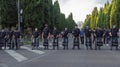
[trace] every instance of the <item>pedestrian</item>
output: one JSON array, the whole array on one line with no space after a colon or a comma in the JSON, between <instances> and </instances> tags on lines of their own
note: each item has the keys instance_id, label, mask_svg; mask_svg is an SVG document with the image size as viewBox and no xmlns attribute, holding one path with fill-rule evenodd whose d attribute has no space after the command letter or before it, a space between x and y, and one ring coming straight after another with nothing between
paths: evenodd
<instances>
[{"instance_id":1,"label":"pedestrian","mask_svg":"<svg viewBox=\"0 0 120 67\"><path fill-rule=\"evenodd\" d=\"M79 49L80 49L80 45L79 41L80 33L79 35L80 31L80 30L76 25L75 28L73 31L73 38L74 36L73 44L73 48L74 50L76 45L78 48Z\"/></svg>"},{"instance_id":2,"label":"pedestrian","mask_svg":"<svg viewBox=\"0 0 120 67\"><path fill-rule=\"evenodd\" d=\"M104 36L104 32L99 26L95 31L95 38L96 36L95 45L95 50L99 49L100 51L100 47L103 46L104 39L103 34Z\"/></svg>"},{"instance_id":3,"label":"pedestrian","mask_svg":"<svg viewBox=\"0 0 120 67\"><path fill-rule=\"evenodd\" d=\"M4 45L5 47L5 36L6 34L3 28L0 32L0 51Z\"/></svg>"},{"instance_id":4,"label":"pedestrian","mask_svg":"<svg viewBox=\"0 0 120 67\"><path fill-rule=\"evenodd\" d=\"M66 26L62 34L63 40L63 46L64 48L63 47L64 51L66 49L68 49L68 34L69 32L67 27Z\"/></svg>"},{"instance_id":5,"label":"pedestrian","mask_svg":"<svg viewBox=\"0 0 120 67\"><path fill-rule=\"evenodd\" d=\"M17 29L15 30L14 31L12 39L13 37L13 50L15 48L17 51L20 47L19 43L20 39L20 35L21 37L20 32L21 31L18 31Z\"/></svg>"},{"instance_id":6,"label":"pedestrian","mask_svg":"<svg viewBox=\"0 0 120 67\"><path fill-rule=\"evenodd\" d=\"M84 30L82 30L84 29L80 30L80 34L81 44L84 44Z\"/></svg>"},{"instance_id":7,"label":"pedestrian","mask_svg":"<svg viewBox=\"0 0 120 67\"><path fill-rule=\"evenodd\" d=\"M42 39L45 41L43 43L44 49L49 49L49 45L48 40L50 36L50 31L48 27L48 23L47 25L46 23L42 33Z\"/></svg>"},{"instance_id":8,"label":"pedestrian","mask_svg":"<svg viewBox=\"0 0 120 67\"><path fill-rule=\"evenodd\" d=\"M85 32L84 34L85 40L85 44L87 49L87 51L89 46L92 51L92 31L87 25L86 28L84 31Z\"/></svg>"},{"instance_id":9,"label":"pedestrian","mask_svg":"<svg viewBox=\"0 0 120 67\"><path fill-rule=\"evenodd\" d=\"M111 51L113 46L117 48L115 49L118 50L118 35L119 29L115 26L117 25L113 25L113 29L112 27L110 34L111 38Z\"/></svg>"},{"instance_id":10,"label":"pedestrian","mask_svg":"<svg viewBox=\"0 0 120 67\"><path fill-rule=\"evenodd\" d=\"M57 28L55 27L54 26L53 33L53 48L54 50L56 46L57 48L58 49L59 49L58 40L59 36L59 32Z\"/></svg>"},{"instance_id":11,"label":"pedestrian","mask_svg":"<svg viewBox=\"0 0 120 67\"><path fill-rule=\"evenodd\" d=\"M32 35L32 44L33 48L32 49L36 48L37 50L39 46L39 41L40 31L39 33L38 28L35 28L35 30Z\"/></svg>"}]
</instances>

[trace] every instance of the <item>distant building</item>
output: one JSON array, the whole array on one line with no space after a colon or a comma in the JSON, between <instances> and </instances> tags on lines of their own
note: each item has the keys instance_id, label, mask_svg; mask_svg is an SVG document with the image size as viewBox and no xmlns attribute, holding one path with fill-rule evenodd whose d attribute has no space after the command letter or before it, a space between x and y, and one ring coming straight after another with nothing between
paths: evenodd
<instances>
[{"instance_id":1,"label":"distant building","mask_svg":"<svg viewBox=\"0 0 120 67\"><path fill-rule=\"evenodd\" d=\"M83 22L83 21L79 21L78 23L77 21L77 24L80 30L81 28L82 30Z\"/></svg>"}]
</instances>

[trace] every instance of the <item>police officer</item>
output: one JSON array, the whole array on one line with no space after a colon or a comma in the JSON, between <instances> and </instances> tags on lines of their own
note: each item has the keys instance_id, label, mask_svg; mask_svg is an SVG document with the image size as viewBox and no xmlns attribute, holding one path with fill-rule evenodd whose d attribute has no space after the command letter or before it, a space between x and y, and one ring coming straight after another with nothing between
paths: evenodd
<instances>
[{"instance_id":1,"label":"police officer","mask_svg":"<svg viewBox=\"0 0 120 67\"><path fill-rule=\"evenodd\" d=\"M14 31L13 31L10 29L8 29L6 33L7 44L10 50L11 48L12 50L12 39Z\"/></svg>"},{"instance_id":2,"label":"police officer","mask_svg":"<svg viewBox=\"0 0 120 67\"><path fill-rule=\"evenodd\" d=\"M107 28L108 29L104 30L104 37L105 39L104 40L106 45L108 46L110 38L109 32L110 33L109 29Z\"/></svg>"},{"instance_id":3,"label":"police officer","mask_svg":"<svg viewBox=\"0 0 120 67\"><path fill-rule=\"evenodd\" d=\"M2 29L0 33L0 51L5 44L5 36L6 34L4 30Z\"/></svg>"},{"instance_id":4,"label":"police officer","mask_svg":"<svg viewBox=\"0 0 120 67\"><path fill-rule=\"evenodd\" d=\"M84 29L80 30L80 34L81 44L84 44L84 30L82 30Z\"/></svg>"},{"instance_id":5,"label":"police officer","mask_svg":"<svg viewBox=\"0 0 120 67\"><path fill-rule=\"evenodd\" d=\"M112 47L115 46L117 51L118 49L118 35L119 29L115 27L117 26L115 25L113 25L113 29L112 27L110 34L112 43L111 48L112 51Z\"/></svg>"},{"instance_id":6,"label":"police officer","mask_svg":"<svg viewBox=\"0 0 120 67\"><path fill-rule=\"evenodd\" d=\"M69 34L68 28L65 28L62 35L63 39L63 46L64 48L62 49L68 49L68 32Z\"/></svg>"},{"instance_id":7,"label":"police officer","mask_svg":"<svg viewBox=\"0 0 120 67\"><path fill-rule=\"evenodd\" d=\"M74 42L73 40L74 44L73 45L73 49L75 49L75 46L79 47L77 48L80 49L79 39L80 33L79 35L80 31L80 30L76 25L74 30L73 31Z\"/></svg>"},{"instance_id":8,"label":"police officer","mask_svg":"<svg viewBox=\"0 0 120 67\"><path fill-rule=\"evenodd\" d=\"M95 30L95 34L96 40L94 41L96 41L95 45L95 49L97 49L97 45L100 50L100 48L103 44L103 37L104 31L99 27Z\"/></svg>"},{"instance_id":9,"label":"police officer","mask_svg":"<svg viewBox=\"0 0 120 67\"><path fill-rule=\"evenodd\" d=\"M119 39L118 40L120 46L120 29L119 27L119 32L118 33Z\"/></svg>"},{"instance_id":10,"label":"police officer","mask_svg":"<svg viewBox=\"0 0 120 67\"><path fill-rule=\"evenodd\" d=\"M48 39L50 36L50 31L48 27L48 24L45 24L45 28L43 30L42 37L44 40L43 45L45 48L43 49L49 49Z\"/></svg>"},{"instance_id":11,"label":"police officer","mask_svg":"<svg viewBox=\"0 0 120 67\"><path fill-rule=\"evenodd\" d=\"M38 49L39 45L39 37L40 33L36 27L35 30L32 35L33 45L32 43L33 48L31 49L35 48Z\"/></svg>"},{"instance_id":12,"label":"police officer","mask_svg":"<svg viewBox=\"0 0 120 67\"><path fill-rule=\"evenodd\" d=\"M92 51L92 31L87 25L86 28L84 31L85 31L84 35L86 43L85 44L87 49L87 51L89 46Z\"/></svg>"},{"instance_id":13,"label":"police officer","mask_svg":"<svg viewBox=\"0 0 120 67\"><path fill-rule=\"evenodd\" d=\"M56 45L58 50L59 48L58 41L59 33L56 27L54 27L53 34L53 48L54 50Z\"/></svg>"},{"instance_id":14,"label":"police officer","mask_svg":"<svg viewBox=\"0 0 120 67\"><path fill-rule=\"evenodd\" d=\"M16 46L16 50L18 50L20 46L19 43L20 39L19 41L21 34L20 36L20 31L19 31L16 29L13 34L12 38L13 38L14 43L12 48L14 49Z\"/></svg>"},{"instance_id":15,"label":"police officer","mask_svg":"<svg viewBox=\"0 0 120 67\"><path fill-rule=\"evenodd\" d=\"M4 48L7 49L5 48L9 45L7 45L8 39L8 31L9 30L5 29L5 39L4 37L5 41Z\"/></svg>"}]
</instances>

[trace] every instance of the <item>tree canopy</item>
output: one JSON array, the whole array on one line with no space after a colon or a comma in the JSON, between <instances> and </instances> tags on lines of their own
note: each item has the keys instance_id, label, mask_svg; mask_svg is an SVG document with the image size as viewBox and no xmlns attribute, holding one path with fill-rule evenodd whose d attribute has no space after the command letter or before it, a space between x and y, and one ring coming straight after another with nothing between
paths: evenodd
<instances>
[{"instance_id":1,"label":"tree canopy","mask_svg":"<svg viewBox=\"0 0 120 67\"><path fill-rule=\"evenodd\" d=\"M20 0L20 9L23 9L23 13L22 14L23 18L23 22L21 23L22 29L24 29L30 27L34 28L36 27L40 29L43 29L44 24L48 23L47 24L51 27L49 28L53 28L55 26L59 28L57 29L63 30L64 27L69 27L67 28L72 29L74 27L75 23L73 19L73 17L72 13L67 17L69 18L65 18L65 16L62 12L61 14L60 7L58 0L55 1L53 5L52 0ZM17 1L19 0L0 0L0 23L3 28L6 27L10 27L15 26L17 27L18 22L18 18Z\"/></svg>"},{"instance_id":2,"label":"tree canopy","mask_svg":"<svg viewBox=\"0 0 120 67\"><path fill-rule=\"evenodd\" d=\"M119 29L120 27L120 19L119 21L120 15L120 0L112 0L112 1L111 5L108 1L104 6L105 7L101 7L99 11L98 11L96 6L92 12L92 14L86 16L86 18L84 22L83 28L85 28L85 26L88 26L92 29L94 29L98 26L102 28L112 28L113 25L116 25Z\"/></svg>"}]
</instances>

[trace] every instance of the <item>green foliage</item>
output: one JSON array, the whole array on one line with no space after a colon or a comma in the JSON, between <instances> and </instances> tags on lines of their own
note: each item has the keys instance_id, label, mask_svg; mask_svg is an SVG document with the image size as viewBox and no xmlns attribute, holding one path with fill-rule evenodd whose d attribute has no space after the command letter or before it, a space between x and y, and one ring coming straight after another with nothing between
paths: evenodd
<instances>
[{"instance_id":1,"label":"green foliage","mask_svg":"<svg viewBox=\"0 0 120 67\"><path fill-rule=\"evenodd\" d=\"M104 18L105 16L104 15L103 8L101 8L98 16L96 22L97 22L97 26L102 27L103 29L104 25L105 25L103 20L106 20Z\"/></svg>"},{"instance_id":2,"label":"green foliage","mask_svg":"<svg viewBox=\"0 0 120 67\"><path fill-rule=\"evenodd\" d=\"M90 26L91 19L91 15L87 15L84 23L83 28L85 28L87 26L91 27Z\"/></svg>"},{"instance_id":3,"label":"green foliage","mask_svg":"<svg viewBox=\"0 0 120 67\"><path fill-rule=\"evenodd\" d=\"M52 4L52 0L20 0L20 8L23 9L23 15L22 13L23 19L23 23L21 23L22 28L23 26L22 30L23 29L30 27L34 28L36 27L42 30L44 26L44 24L48 23L47 24L51 27L49 28L54 28L52 27L56 26L59 28L57 29L63 30L65 26L66 28L68 24L68 26L71 30L72 29L74 25L73 26L74 22L72 15L71 13L70 15L66 20L64 13L63 15L60 11L60 8L58 0L56 0L54 4ZM0 23L2 26L3 27L7 27L16 26L18 23L18 15L17 4L16 4L18 0L0 0Z\"/></svg>"},{"instance_id":4,"label":"green foliage","mask_svg":"<svg viewBox=\"0 0 120 67\"><path fill-rule=\"evenodd\" d=\"M116 26L120 28L120 19L119 21L120 15L120 0L113 0L112 3L112 8L110 18L111 28L113 24L118 25Z\"/></svg>"},{"instance_id":5,"label":"green foliage","mask_svg":"<svg viewBox=\"0 0 120 67\"><path fill-rule=\"evenodd\" d=\"M91 15L91 17L91 18L87 16L90 16L90 15L87 15L85 21L84 22L83 29L85 26L89 26L93 29L94 29L98 26L102 28L113 28L111 27L115 24L116 25L118 25L116 26L120 28L120 19L119 21L120 15L120 0L112 0L112 2L110 5L109 2L106 3L103 8L100 8L100 11L97 11L97 8L95 7ZM89 21L90 20L92 21Z\"/></svg>"},{"instance_id":6,"label":"green foliage","mask_svg":"<svg viewBox=\"0 0 120 67\"><path fill-rule=\"evenodd\" d=\"M96 19L97 21L98 11L96 6L92 12L91 21L92 23L90 25L91 29L95 29L97 25Z\"/></svg>"},{"instance_id":7,"label":"green foliage","mask_svg":"<svg viewBox=\"0 0 120 67\"><path fill-rule=\"evenodd\" d=\"M76 25L74 19L73 21L73 16L71 12L67 19L67 26L69 30L72 30L74 27Z\"/></svg>"},{"instance_id":8,"label":"green foliage","mask_svg":"<svg viewBox=\"0 0 120 67\"><path fill-rule=\"evenodd\" d=\"M0 18L1 16L0 20L0 24L3 26L11 26L11 25L15 26L17 23L17 11L16 0L0 0Z\"/></svg>"}]
</instances>

